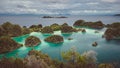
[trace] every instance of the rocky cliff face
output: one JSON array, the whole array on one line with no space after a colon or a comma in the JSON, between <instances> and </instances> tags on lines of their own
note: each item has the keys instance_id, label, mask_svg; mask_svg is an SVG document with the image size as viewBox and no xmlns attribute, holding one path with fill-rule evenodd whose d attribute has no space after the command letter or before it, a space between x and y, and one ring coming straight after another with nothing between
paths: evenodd
<instances>
[{"instance_id":1,"label":"rocky cliff face","mask_svg":"<svg viewBox=\"0 0 120 68\"><path fill-rule=\"evenodd\" d=\"M105 31L104 35L107 40L116 39L120 39L120 22L116 22L118 23L115 23L107 25L108 29Z\"/></svg>"}]
</instances>

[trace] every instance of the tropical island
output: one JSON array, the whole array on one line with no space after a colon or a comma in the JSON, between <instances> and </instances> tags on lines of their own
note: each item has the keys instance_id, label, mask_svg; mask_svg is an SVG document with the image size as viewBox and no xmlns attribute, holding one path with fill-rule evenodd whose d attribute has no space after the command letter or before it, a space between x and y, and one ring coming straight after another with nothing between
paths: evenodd
<instances>
[{"instance_id":1,"label":"tropical island","mask_svg":"<svg viewBox=\"0 0 120 68\"><path fill-rule=\"evenodd\" d=\"M47 26L43 26L42 24L34 25L32 25L28 28L25 26L22 27L17 24L13 24L9 22L4 23L0 25L0 54L8 53L9 52L19 48L23 46L28 47L33 47L33 49L29 51L26 57L22 58L23 59L16 57L18 58L6 58L4 55L0 60L0 67L4 68L8 66L7 65L11 67L24 68L28 68L37 67L35 66L42 68L77 68L81 67L84 68L88 68L88 66L91 68L96 68L96 66L99 68L105 68L105 67L109 68L113 68L118 65L116 65L111 63L97 63L97 60L94 58L88 55L89 52L86 52L82 54L82 55L77 52L73 50L69 50L68 52L61 52L62 59L65 60L63 61L60 61L51 59L48 55L42 53L42 52L34 50L34 46L40 45L42 43L41 38L39 38L35 36L30 36L25 39L25 45L21 44L20 44L13 39L11 38L18 37L24 35L29 34L33 32L41 33L42 35L46 34L50 34L51 35L47 35L45 39L43 41L50 43L58 44L60 43L64 43L66 40L63 35L58 35L54 34L56 30L57 31L60 31L61 34L66 34L79 33L83 33L83 32L87 33L86 29L89 28L95 29L94 33L99 34L99 30L105 28L107 28L104 33L104 35L103 35L106 40L109 40L120 39L120 22L115 22L111 24L107 24L107 25L102 23L102 21L90 22L86 22L83 20L78 20L73 23L73 26L68 25L67 23L59 24L55 23ZM99 46L97 42L95 41L94 40L92 44L91 42L91 46L95 47ZM73 40L75 38L66 38L69 40ZM3 63L4 61L4 65Z\"/></svg>"},{"instance_id":2,"label":"tropical island","mask_svg":"<svg viewBox=\"0 0 120 68\"><path fill-rule=\"evenodd\" d=\"M120 68L120 0L0 0L0 68Z\"/></svg>"},{"instance_id":3,"label":"tropical island","mask_svg":"<svg viewBox=\"0 0 120 68\"><path fill-rule=\"evenodd\" d=\"M104 36L107 40L118 39L120 39L120 22L114 22L116 23L108 24L106 26L108 29L105 31Z\"/></svg>"},{"instance_id":4,"label":"tropical island","mask_svg":"<svg viewBox=\"0 0 120 68\"><path fill-rule=\"evenodd\" d=\"M53 32L52 28L50 26L46 26L41 29L41 33L46 34L52 34Z\"/></svg>"},{"instance_id":5,"label":"tropical island","mask_svg":"<svg viewBox=\"0 0 120 68\"><path fill-rule=\"evenodd\" d=\"M64 40L62 36L57 35L53 35L51 36L50 36L46 38L45 37L45 41L53 43L60 43L64 42Z\"/></svg>"},{"instance_id":6,"label":"tropical island","mask_svg":"<svg viewBox=\"0 0 120 68\"><path fill-rule=\"evenodd\" d=\"M90 22L86 22L83 20L77 20L73 25L73 26L78 27L86 27L96 29L100 29L104 28L104 23L103 25L102 21Z\"/></svg>"},{"instance_id":7,"label":"tropical island","mask_svg":"<svg viewBox=\"0 0 120 68\"><path fill-rule=\"evenodd\" d=\"M23 45L16 42L12 39L10 38L12 37L6 36L1 36L0 39L0 54L3 53L9 52L14 50L18 48L23 46Z\"/></svg>"},{"instance_id":8,"label":"tropical island","mask_svg":"<svg viewBox=\"0 0 120 68\"><path fill-rule=\"evenodd\" d=\"M30 37L26 38L25 43L26 46L35 46L41 43L40 39L34 36L28 36Z\"/></svg>"},{"instance_id":9,"label":"tropical island","mask_svg":"<svg viewBox=\"0 0 120 68\"><path fill-rule=\"evenodd\" d=\"M116 14L113 16L120 16L120 14Z\"/></svg>"},{"instance_id":10,"label":"tropical island","mask_svg":"<svg viewBox=\"0 0 120 68\"><path fill-rule=\"evenodd\" d=\"M62 23L64 24L60 25L56 23L53 24L49 26L44 26L43 28L42 24L35 25L31 25L28 29L26 26L22 27L16 24L13 24L9 22L4 23L1 25L0 26L0 37L1 35L0 39L3 39L1 40L0 40L1 42L2 43L3 43L5 40L6 44L9 43L9 45L6 45L6 47L1 47L5 44L2 44L0 44L1 45L0 48L2 49L0 53L7 52L7 51L11 51L21 46L18 43L11 39L13 37L17 37L23 35L28 34L32 32L41 32L43 34L53 34L55 30L56 31L61 31L62 34L66 34L64 33L70 34L74 32L86 32L85 28L83 30L83 27L88 27L90 28L97 29L101 29L105 27L107 28L103 35L106 40L119 39L120 39L120 29L119 25L120 27L120 22L116 22L112 24L108 24L106 25L101 22L102 21L90 22L86 22L83 20L78 20L72 25L74 26L70 26L66 23ZM35 45L35 46L41 43L40 39L36 38L38 37L30 36L32 37L28 37L25 41L25 45L27 46L31 46ZM45 39L45 41L55 43L59 43L64 41L62 40L64 40L62 36L54 35L53 36L49 36L49 37ZM8 50L4 48L6 48L8 46L11 45L13 47L9 49ZM17 46L14 45L19 45ZM78 28L79 27L81 28ZM6 41L7 40L9 41Z\"/></svg>"},{"instance_id":11,"label":"tropical island","mask_svg":"<svg viewBox=\"0 0 120 68\"><path fill-rule=\"evenodd\" d=\"M68 17L62 16L44 16L41 18L66 18Z\"/></svg>"}]
</instances>

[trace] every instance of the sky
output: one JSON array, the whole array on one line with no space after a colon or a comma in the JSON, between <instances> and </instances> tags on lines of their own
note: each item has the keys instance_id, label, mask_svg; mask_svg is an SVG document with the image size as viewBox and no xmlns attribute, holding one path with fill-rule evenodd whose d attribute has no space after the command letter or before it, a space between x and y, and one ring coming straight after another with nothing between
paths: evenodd
<instances>
[{"instance_id":1,"label":"sky","mask_svg":"<svg viewBox=\"0 0 120 68\"><path fill-rule=\"evenodd\" d=\"M0 14L9 14L7 13L12 14L72 14L76 15L85 14L120 14L120 0L0 0Z\"/></svg>"}]
</instances>

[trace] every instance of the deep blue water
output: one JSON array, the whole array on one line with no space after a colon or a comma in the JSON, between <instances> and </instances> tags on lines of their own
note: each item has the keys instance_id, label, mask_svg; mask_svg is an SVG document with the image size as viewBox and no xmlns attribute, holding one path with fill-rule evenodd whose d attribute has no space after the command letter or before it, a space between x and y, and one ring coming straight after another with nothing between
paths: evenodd
<instances>
[{"instance_id":1,"label":"deep blue water","mask_svg":"<svg viewBox=\"0 0 120 68\"><path fill-rule=\"evenodd\" d=\"M56 58L60 60L62 59L61 56L61 52L66 51L73 47L81 54L86 51L92 50L96 52L97 54L98 63L99 62L105 62L120 61L120 41L117 40L107 41L103 38L102 39L103 32L104 34L105 29L99 31L99 33L94 33L95 30L91 29L85 29L88 31L84 34L80 32L76 33L75 33L68 35L62 35L60 31L54 32L54 34L61 35L64 37L64 43L62 44L55 44L47 43L43 40L48 36L42 35L44 34L34 32L28 35L18 37L14 37L13 39L22 44L24 44L24 40L29 36L35 36L41 39L42 43L40 45L33 47L37 50L41 50L44 53L46 53L51 57L55 59ZM22 26L27 25L25 26L29 26L33 24L38 24L49 25L53 23L56 23L61 24L65 22L66 22L70 25L72 25L75 21L79 19L83 19L87 21L95 21L100 20L104 22L106 24L114 22L120 22L120 17L116 16L70 16L69 18L59 19L58 18L44 19L38 16L0 16L0 23L2 23L8 21L18 24L20 24ZM0 55L0 56L4 55L8 57L15 56L17 54L18 57L25 57L29 50L32 48L23 46L23 47L20 48L8 53ZM98 44L98 46L93 48L92 43L96 41ZM73 40L68 40L68 38L73 38Z\"/></svg>"},{"instance_id":2,"label":"deep blue water","mask_svg":"<svg viewBox=\"0 0 120 68\"><path fill-rule=\"evenodd\" d=\"M57 23L61 24L66 22L67 23L70 25L71 25L77 20L82 19L86 21L98 21L99 20L104 21L102 22L106 24L116 22L120 22L120 16L66 16L69 18L60 18L62 19L56 18L46 18L48 19L40 18L43 16L0 16L0 24L5 23L3 22L9 21L16 24L20 24L22 26L29 26L35 24L43 24L44 26L49 25L55 23Z\"/></svg>"}]
</instances>

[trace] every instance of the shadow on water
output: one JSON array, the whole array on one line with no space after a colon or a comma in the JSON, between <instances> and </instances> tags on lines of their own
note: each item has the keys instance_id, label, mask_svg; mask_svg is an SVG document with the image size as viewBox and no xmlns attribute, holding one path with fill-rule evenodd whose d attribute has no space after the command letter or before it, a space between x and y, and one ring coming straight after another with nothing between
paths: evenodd
<instances>
[{"instance_id":1,"label":"shadow on water","mask_svg":"<svg viewBox=\"0 0 120 68\"><path fill-rule=\"evenodd\" d=\"M69 37L73 34L71 33L64 33L61 35L65 38Z\"/></svg>"},{"instance_id":2,"label":"shadow on water","mask_svg":"<svg viewBox=\"0 0 120 68\"><path fill-rule=\"evenodd\" d=\"M42 44L41 43L31 48L37 50L39 47L40 49Z\"/></svg>"},{"instance_id":3,"label":"shadow on water","mask_svg":"<svg viewBox=\"0 0 120 68\"><path fill-rule=\"evenodd\" d=\"M57 43L45 42L50 46L54 47L58 47L64 44L62 43L64 42L58 43Z\"/></svg>"},{"instance_id":4,"label":"shadow on water","mask_svg":"<svg viewBox=\"0 0 120 68\"><path fill-rule=\"evenodd\" d=\"M42 35L45 37L51 36L52 34L43 33Z\"/></svg>"},{"instance_id":5,"label":"shadow on water","mask_svg":"<svg viewBox=\"0 0 120 68\"><path fill-rule=\"evenodd\" d=\"M114 44L118 46L120 46L120 39L116 39L112 40L107 40L105 41L109 44Z\"/></svg>"},{"instance_id":6,"label":"shadow on water","mask_svg":"<svg viewBox=\"0 0 120 68\"><path fill-rule=\"evenodd\" d=\"M22 36L11 38L17 42L21 42L27 38L28 36L29 38L29 34L27 34Z\"/></svg>"},{"instance_id":7,"label":"shadow on water","mask_svg":"<svg viewBox=\"0 0 120 68\"><path fill-rule=\"evenodd\" d=\"M86 32L82 32L82 34L86 34Z\"/></svg>"},{"instance_id":8,"label":"shadow on water","mask_svg":"<svg viewBox=\"0 0 120 68\"><path fill-rule=\"evenodd\" d=\"M23 48L25 47L21 47L19 48L14 50L10 52L6 53L0 55L0 59L4 57L9 58L13 57L16 58L17 57L22 58L26 57L27 53L33 48L28 47L26 48L27 47ZM21 50L23 50L24 51L19 51ZM20 49L20 50L19 50L19 49Z\"/></svg>"}]
</instances>

